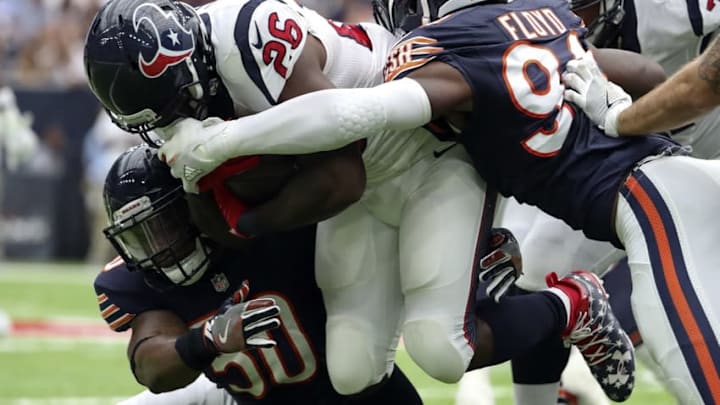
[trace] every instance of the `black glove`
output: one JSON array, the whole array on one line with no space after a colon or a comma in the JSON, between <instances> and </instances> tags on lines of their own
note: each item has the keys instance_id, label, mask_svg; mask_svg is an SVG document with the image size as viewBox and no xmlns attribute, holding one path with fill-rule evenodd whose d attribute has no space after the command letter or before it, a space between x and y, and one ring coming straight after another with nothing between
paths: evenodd
<instances>
[{"instance_id":1,"label":"black glove","mask_svg":"<svg viewBox=\"0 0 720 405\"><path fill-rule=\"evenodd\" d=\"M499 301L515 283L522 274L522 259L518 241L510 231L504 228L494 228L491 230L490 245L491 252L480 260L480 269L479 278L480 282L486 284L486 293L488 297L492 297L495 302Z\"/></svg>"}]
</instances>

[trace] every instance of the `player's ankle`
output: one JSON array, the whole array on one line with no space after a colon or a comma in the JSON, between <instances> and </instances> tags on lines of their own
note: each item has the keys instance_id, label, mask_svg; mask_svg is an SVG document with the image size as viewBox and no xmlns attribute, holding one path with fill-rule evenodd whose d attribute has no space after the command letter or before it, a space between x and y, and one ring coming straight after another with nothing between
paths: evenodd
<instances>
[{"instance_id":1,"label":"player's ankle","mask_svg":"<svg viewBox=\"0 0 720 405\"><path fill-rule=\"evenodd\" d=\"M567 322L561 335L564 337L568 335L573 328L579 313L587 310L587 301L584 297L582 287L573 281L566 278L558 279L557 274L553 272L546 275L546 281L549 287L547 291L557 296L562 302L565 309L566 318Z\"/></svg>"}]
</instances>

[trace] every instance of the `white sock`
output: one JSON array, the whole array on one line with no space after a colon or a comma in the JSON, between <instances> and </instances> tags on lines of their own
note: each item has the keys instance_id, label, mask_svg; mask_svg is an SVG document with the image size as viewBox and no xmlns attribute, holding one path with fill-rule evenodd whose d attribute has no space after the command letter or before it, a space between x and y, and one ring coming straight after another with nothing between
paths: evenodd
<instances>
[{"instance_id":1,"label":"white sock","mask_svg":"<svg viewBox=\"0 0 720 405\"><path fill-rule=\"evenodd\" d=\"M556 287L552 287L544 290L554 294L561 299L566 311L566 328L570 326L571 310L570 299L566 293L562 290Z\"/></svg>"},{"instance_id":2,"label":"white sock","mask_svg":"<svg viewBox=\"0 0 720 405\"><path fill-rule=\"evenodd\" d=\"M542 384L536 384L530 385L513 383L515 405L557 405L558 397L559 382L554 383Z\"/></svg>"}]
</instances>

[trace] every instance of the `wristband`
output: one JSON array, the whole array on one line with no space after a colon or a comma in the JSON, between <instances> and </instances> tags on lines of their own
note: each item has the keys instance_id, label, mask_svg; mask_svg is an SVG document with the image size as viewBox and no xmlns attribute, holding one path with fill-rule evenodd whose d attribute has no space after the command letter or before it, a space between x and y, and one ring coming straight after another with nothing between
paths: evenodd
<instances>
[{"instance_id":1,"label":"wristband","mask_svg":"<svg viewBox=\"0 0 720 405\"><path fill-rule=\"evenodd\" d=\"M619 113L624 110L617 111L617 109L609 109L605 119L605 124L603 129L606 135L613 137L617 137L619 136L617 128Z\"/></svg>"},{"instance_id":2,"label":"wristband","mask_svg":"<svg viewBox=\"0 0 720 405\"><path fill-rule=\"evenodd\" d=\"M204 336L204 331L208 325L206 322L201 328L194 328L185 334L177 338L175 342L175 348L180 357L187 366L195 370L201 371L206 368L218 357L219 353L212 343L208 342Z\"/></svg>"}]
</instances>

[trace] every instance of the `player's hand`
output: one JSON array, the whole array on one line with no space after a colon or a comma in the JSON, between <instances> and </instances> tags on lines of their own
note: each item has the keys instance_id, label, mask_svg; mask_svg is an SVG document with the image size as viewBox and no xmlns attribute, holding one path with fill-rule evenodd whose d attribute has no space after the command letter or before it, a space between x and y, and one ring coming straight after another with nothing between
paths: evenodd
<instances>
[{"instance_id":1,"label":"player's hand","mask_svg":"<svg viewBox=\"0 0 720 405\"><path fill-rule=\"evenodd\" d=\"M204 338L221 353L232 353L255 348L266 348L275 346L277 342L264 336L264 332L274 329L280 326L279 314L280 310L272 298L262 298L246 301L245 300L249 293L249 283L245 280L239 289L227 300L221 306L217 315L204 324Z\"/></svg>"},{"instance_id":2,"label":"player's hand","mask_svg":"<svg viewBox=\"0 0 720 405\"><path fill-rule=\"evenodd\" d=\"M221 153L222 148L209 148L208 144L222 135L226 128L226 122L218 118L209 118L203 121L188 118L182 120L171 126L156 131L164 141L158 152L158 156L170 166L173 177L180 179L186 192L198 193L197 182L231 157Z\"/></svg>"},{"instance_id":3,"label":"player's hand","mask_svg":"<svg viewBox=\"0 0 720 405\"><path fill-rule=\"evenodd\" d=\"M632 99L622 88L609 81L600 69L591 53L587 52L582 58L569 61L562 76L564 82L566 86L565 99L581 108L607 135L618 136L617 123L620 113L632 104Z\"/></svg>"},{"instance_id":4,"label":"player's hand","mask_svg":"<svg viewBox=\"0 0 720 405\"><path fill-rule=\"evenodd\" d=\"M479 278L481 282L486 285L486 294L497 302L506 294L510 287L514 285L517 280L522 274L522 259L518 241L510 231L504 228L493 228L491 232L490 247L492 251L480 260L480 269Z\"/></svg>"}]
</instances>

